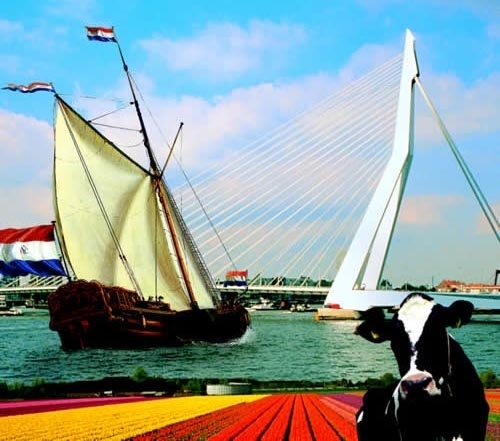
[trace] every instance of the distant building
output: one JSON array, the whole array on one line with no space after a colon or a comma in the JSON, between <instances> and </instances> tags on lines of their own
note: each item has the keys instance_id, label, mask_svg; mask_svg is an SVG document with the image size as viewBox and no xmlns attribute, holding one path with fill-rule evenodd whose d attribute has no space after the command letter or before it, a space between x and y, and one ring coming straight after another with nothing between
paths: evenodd
<instances>
[{"instance_id":1,"label":"distant building","mask_svg":"<svg viewBox=\"0 0 500 441\"><path fill-rule=\"evenodd\" d=\"M436 287L437 292L455 292L478 293L500 293L500 285L492 285L480 283L466 283L459 281L453 280L449 280L445 279L438 285Z\"/></svg>"}]
</instances>

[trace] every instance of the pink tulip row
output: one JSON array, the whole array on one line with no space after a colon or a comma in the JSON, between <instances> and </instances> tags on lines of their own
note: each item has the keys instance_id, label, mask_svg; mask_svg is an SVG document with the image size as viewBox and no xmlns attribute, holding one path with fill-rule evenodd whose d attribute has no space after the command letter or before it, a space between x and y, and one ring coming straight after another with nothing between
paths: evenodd
<instances>
[{"instance_id":1,"label":"pink tulip row","mask_svg":"<svg viewBox=\"0 0 500 441\"><path fill-rule=\"evenodd\" d=\"M0 401L0 417L12 415L24 415L33 413L48 412L67 409L73 409L87 407L93 407L105 405L130 403L150 400L153 398L133 396L131 397L119 397L97 398L52 399L27 400L11 401Z\"/></svg>"},{"instance_id":2,"label":"pink tulip row","mask_svg":"<svg viewBox=\"0 0 500 441\"><path fill-rule=\"evenodd\" d=\"M323 403L330 408L336 412L337 414L353 424L355 424L355 414L359 406L355 407L345 403L341 401L331 397L323 397Z\"/></svg>"},{"instance_id":3,"label":"pink tulip row","mask_svg":"<svg viewBox=\"0 0 500 441\"><path fill-rule=\"evenodd\" d=\"M361 406L364 393L364 391L355 391L347 393L338 393L330 395L325 395L325 396L350 406L357 409Z\"/></svg>"}]
</instances>

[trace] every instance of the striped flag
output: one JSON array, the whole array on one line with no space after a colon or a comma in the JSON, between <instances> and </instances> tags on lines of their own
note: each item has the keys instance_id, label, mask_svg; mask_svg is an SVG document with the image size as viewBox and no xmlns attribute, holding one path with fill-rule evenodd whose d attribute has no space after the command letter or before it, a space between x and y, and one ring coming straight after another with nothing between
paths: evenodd
<instances>
[{"instance_id":1,"label":"striped flag","mask_svg":"<svg viewBox=\"0 0 500 441\"><path fill-rule=\"evenodd\" d=\"M247 286L247 284L248 270L231 270L226 272L226 279L224 283L224 286Z\"/></svg>"},{"instance_id":2,"label":"striped flag","mask_svg":"<svg viewBox=\"0 0 500 441\"><path fill-rule=\"evenodd\" d=\"M7 276L21 276L29 274L33 274L46 277L56 275L66 275L61 262L59 258L55 242L54 229L54 225L43 225L34 227L15 229L17 228L11 228L0 230L0 274Z\"/></svg>"},{"instance_id":3,"label":"striped flag","mask_svg":"<svg viewBox=\"0 0 500 441\"><path fill-rule=\"evenodd\" d=\"M6 90L17 91L24 93L31 93L41 91L56 92L52 84L43 82L33 82L26 86L24 85L9 84L2 88L2 89Z\"/></svg>"},{"instance_id":4,"label":"striped flag","mask_svg":"<svg viewBox=\"0 0 500 441\"><path fill-rule=\"evenodd\" d=\"M87 32L87 38L90 40L94 40L104 42L116 42L113 28L103 27L96 27L86 26Z\"/></svg>"}]
</instances>

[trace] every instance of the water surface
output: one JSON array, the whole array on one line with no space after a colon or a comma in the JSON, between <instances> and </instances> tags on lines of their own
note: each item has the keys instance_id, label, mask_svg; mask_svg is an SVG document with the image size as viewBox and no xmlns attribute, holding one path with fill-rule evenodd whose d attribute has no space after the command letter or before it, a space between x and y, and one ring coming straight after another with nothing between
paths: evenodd
<instances>
[{"instance_id":1,"label":"water surface","mask_svg":"<svg viewBox=\"0 0 500 441\"><path fill-rule=\"evenodd\" d=\"M47 381L68 381L100 379L111 376L131 376L137 367L142 367L151 375L167 378L245 378L263 381L274 380L297 380L328 381L344 379L362 381L368 378L378 378L385 373L397 374L397 367L388 344L372 344L353 334L357 321L314 321L313 313L289 313L278 311L260 311L251 313L252 327L243 338L233 343L213 345L207 344L194 344L172 348L153 348L137 350L111 350L93 349L71 352L62 352L58 335L48 328L49 317L47 311L27 310L23 317L0 317L0 349L3 357L0 366L0 380L9 383L19 382L30 383L38 377ZM500 324L475 323L449 331L462 345L479 372L489 369L500 375Z\"/></svg>"}]
</instances>

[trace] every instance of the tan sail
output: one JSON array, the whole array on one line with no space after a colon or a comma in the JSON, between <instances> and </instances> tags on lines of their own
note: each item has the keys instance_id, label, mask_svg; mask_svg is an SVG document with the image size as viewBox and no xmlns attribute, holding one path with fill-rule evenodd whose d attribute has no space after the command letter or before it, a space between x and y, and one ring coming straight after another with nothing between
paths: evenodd
<instances>
[{"instance_id":1,"label":"tan sail","mask_svg":"<svg viewBox=\"0 0 500 441\"><path fill-rule=\"evenodd\" d=\"M173 310L181 311L191 309L191 303L171 232L153 183L151 174L123 153L85 121L67 104L58 98L56 102L55 133L54 198L57 231L65 257L78 279L97 280L103 284L139 291L145 299L163 297ZM203 309L215 308L214 301L201 264L197 260L196 253L185 243L181 224L172 207L167 206L173 219L174 233L181 246L181 258L184 262L199 307Z\"/></svg>"}]
</instances>

